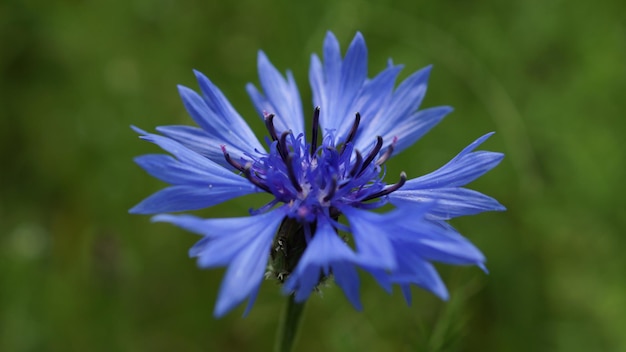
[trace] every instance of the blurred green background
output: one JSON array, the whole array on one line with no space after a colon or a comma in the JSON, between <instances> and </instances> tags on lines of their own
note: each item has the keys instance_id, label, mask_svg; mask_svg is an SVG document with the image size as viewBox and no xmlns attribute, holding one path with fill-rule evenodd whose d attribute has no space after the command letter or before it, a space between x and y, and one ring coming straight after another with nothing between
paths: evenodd
<instances>
[{"instance_id":1,"label":"blurred green background","mask_svg":"<svg viewBox=\"0 0 626 352\"><path fill-rule=\"evenodd\" d=\"M292 68L307 108L311 101L307 78L310 53L320 53L325 32L332 29L345 49L357 30L362 31L369 47L370 76L382 69L389 57L407 65L402 77L432 62L434 68L424 106L453 105L456 111L412 148L387 164L392 175L404 170L413 177L439 167L477 137L489 131L498 132L482 148L507 153L501 165L471 186L500 200L509 211L459 219L453 223L488 256L489 276L475 268L438 266L452 294L449 303L416 289L413 306L407 308L398 290L389 296L365 275L361 286L365 310L357 313L334 285L309 301L296 351L626 351L626 238L624 117L626 84L626 1L520 1L344 1L294 2L283 0L225 2L207 1L1 1L0 7L0 351L270 351L284 298L272 282L265 282L251 315L242 319L243 306L218 321L211 316L223 270L198 270L186 252L198 237L167 225L149 223L149 217L128 215L127 209L163 186L132 163L132 157L159 149L138 139L128 126L134 124L151 131L157 125L191 124L178 97L176 83L196 88L192 67L208 75L261 135L264 131L244 90L245 82L256 81L256 52L262 48L281 71ZM209 217L242 215L263 196L235 200L199 214Z\"/></svg>"}]
</instances>

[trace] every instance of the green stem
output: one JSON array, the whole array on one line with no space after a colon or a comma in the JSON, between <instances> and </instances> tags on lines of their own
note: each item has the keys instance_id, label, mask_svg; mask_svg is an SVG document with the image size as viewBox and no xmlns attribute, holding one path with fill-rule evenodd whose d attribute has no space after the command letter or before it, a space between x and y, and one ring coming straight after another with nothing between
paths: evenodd
<instances>
[{"instance_id":1,"label":"green stem","mask_svg":"<svg viewBox=\"0 0 626 352\"><path fill-rule=\"evenodd\" d=\"M275 352L288 352L292 351L293 345L297 336L298 329L304 307L305 302L297 303L295 300L294 294L289 295L287 304L283 312L283 315L280 322L278 333L276 339Z\"/></svg>"}]
</instances>

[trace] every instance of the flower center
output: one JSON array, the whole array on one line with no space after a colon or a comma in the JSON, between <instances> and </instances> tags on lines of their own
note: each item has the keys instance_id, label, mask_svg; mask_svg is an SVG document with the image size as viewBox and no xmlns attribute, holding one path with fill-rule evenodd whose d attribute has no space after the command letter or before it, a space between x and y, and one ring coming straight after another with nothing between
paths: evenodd
<instances>
[{"instance_id":1,"label":"flower center","mask_svg":"<svg viewBox=\"0 0 626 352\"><path fill-rule=\"evenodd\" d=\"M279 135L275 127L273 114L266 115L265 124L269 134L270 153L256 156L250 154L238 161L231 158L223 145L222 149L226 161L233 167L238 170L254 185L275 197L271 205L281 202L291 206L290 217L307 221L312 221L321 212L339 208L343 205L362 207L375 207L385 204L385 199L370 203L363 203L380 198L402 187L406 180L406 174L402 172L398 183L388 186L382 181L381 166L393 153L396 137L382 154L383 138L378 136L374 145L365 157L355 148L353 143L361 121L360 113L356 113L354 122L348 135L342 143L335 145L333 131L329 131L323 136L321 146L318 147L319 121L320 108L314 110L310 140L307 144L302 134L295 137L291 131L284 131Z\"/></svg>"}]
</instances>

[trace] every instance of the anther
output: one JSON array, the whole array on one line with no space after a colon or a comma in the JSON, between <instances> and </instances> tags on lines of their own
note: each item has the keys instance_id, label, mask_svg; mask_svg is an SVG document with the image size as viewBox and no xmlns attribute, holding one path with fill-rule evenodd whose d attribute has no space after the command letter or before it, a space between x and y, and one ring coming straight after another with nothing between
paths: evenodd
<instances>
[{"instance_id":1,"label":"anther","mask_svg":"<svg viewBox=\"0 0 626 352\"><path fill-rule=\"evenodd\" d=\"M268 131L272 140L275 141L278 139L275 127L273 123L273 120L275 116L274 114L270 114L265 117L265 124Z\"/></svg>"},{"instance_id":2,"label":"anther","mask_svg":"<svg viewBox=\"0 0 626 352\"><path fill-rule=\"evenodd\" d=\"M286 164L288 172L288 176L293 186L294 186L298 193L302 192L302 188L299 183L296 177L293 165L293 155L288 155L286 162Z\"/></svg>"},{"instance_id":3,"label":"anther","mask_svg":"<svg viewBox=\"0 0 626 352\"><path fill-rule=\"evenodd\" d=\"M376 161L376 165L379 166L385 163L393 153L395 145L397 142L398 138L394 137L392 142L388 147L384 154Z\"/></svg>"},{"instance_id":4,"label":"anther","mask_svg":"<svg viewBox=\"0 0 626 352\"><path fill-rule=\"evenodd\" d=\"M310 154L312 157L315 153L317 148L317 143L319 127L319 122L320 108L318 105L314 110L314 112L312 124L311 145Z\"/></svg>"},{"instance_id":5,"label":"anther","mask_svg":"<svg viewBox=\"0 0 626 352\"><path fill-rule=\"evenodd\" d=\"M373 149L364 161L360 171L362 173L369 165L377 155L382 147L383 143L383 139L381 136L377 136L377 140L376 144Z\"/></svg>"},{"instance_id":6,"label":"anther","mask_svg":"<svg viewBox=\"0 0 626 352\"><path fill-rule=\"evenodd\" d=\"M220 146L223 153L226 161L232 166L236 169L243 172L244 171L244 167L239 163L231 158L229 154L226 150L226 146L224 145L222 145Z\"/></svg>"},{"instance_id":7,"label":"anther","mask_svg":"<svg viewBox=\"0 0 626 352\"><path fill-rule=\"evenodd\" d=\"M381 197L389 194L397 190L402 187L405 183L407 179L407 176L405 172L401 172L399 182L382 190L363 199L362 201L365 201Z\"/></svg>"},{"instance_id":8,"label":"anther","mask_svg":"<svg viewBox=\"0 0 626 352\"><path fill-rule=\"evenodd\" d=\"M352 127L350 132L343 144L342 150L341 153L344 150L346 145L354 139L360 123L361 116L359 112L357 112L355 116L355 120Z\"/></svg>"},{"instance_id":9,"label":"anther","mask_svg":"<svg viewBox=\"0 0 626 352\"><path fill-rule=\"evenodd\" d=\"M243 169L244 176L252 183L256 186L260 188L269 193L272 193L268 186L266 185L256 178L253 177L251 173L251 163L247 163Z\"/></svg>"}]
</instances>

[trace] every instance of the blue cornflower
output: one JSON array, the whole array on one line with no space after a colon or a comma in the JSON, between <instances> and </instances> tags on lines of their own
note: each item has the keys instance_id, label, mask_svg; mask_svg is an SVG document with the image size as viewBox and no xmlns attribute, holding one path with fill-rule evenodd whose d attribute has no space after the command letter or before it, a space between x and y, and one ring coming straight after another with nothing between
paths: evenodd
<instances>
[{"instance_id":1,"label":"blue cornflower","mask_svg":"<svg viewBox=\"0 0 626 352\"><path fill-rule=\"evenodd\" d=\"M393 184L386 184L384 162L414 143L451 111L450 107L419 108L426 91L430 66L414 73L395 88L395 81L403 66L391 64L374 78L367 79L367 49L362 35L357 33L342 59L337 38L329 31L323 45L323 64L316 54L312 56L309 77L313 93L313 116L310 131L306 133L300 96L291 71L284 76L270 63L264 52L259 52L258 63L261 90L248 83L247 90L267 129L266 149L217 87L200 72L195 72L202 94L179 85L179 91L186 109L200 128L187 126L164 126L156 128L161 135L148 133L136 128L143 139L154 143L172 155L155 154L140 156L135 161L149 173L172 185L147 198L131 209L131 213L148 214L193 210L212 206L236 197L257 192L269 193L271 201L246 217L205 219L189 215L156 215L153 220L168 222L203 236L189 251L202 268L228 266L213 314L221 316L248 297L251 307L264 277L272 277L283 283L284 293L294 293L296 301L302 302L328 277L332 276L354 306L360 309L358 268L367 271L387 290L397 283L410 303L410 284L419 285L445 300L449 294L431 262L484 266L485 258L480 251L445 221L459 216L504 209L495 199L463 187L496 166L504 156L498 153L474 150L492 134L479 138L443 167L427 175L409 180L402 172ZM370 211L389 203L395 207L390 212L378 213Z\"/></svg>"}]
</instances>

